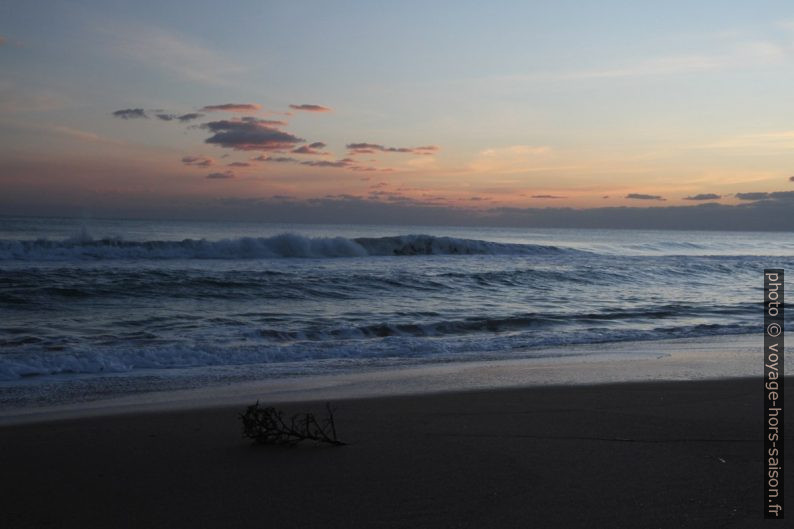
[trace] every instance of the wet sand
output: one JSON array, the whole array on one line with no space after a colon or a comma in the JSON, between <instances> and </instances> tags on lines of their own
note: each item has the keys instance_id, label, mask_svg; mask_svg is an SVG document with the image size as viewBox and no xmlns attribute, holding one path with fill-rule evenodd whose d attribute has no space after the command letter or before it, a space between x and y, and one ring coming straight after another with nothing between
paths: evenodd
<instances>
[{"instance_id":1,"label":"wet sand","mask_svg":"<svg viewBox=\"0 0 794 529\"><path fill-rule=\"evenodd\" d=\"M239 406L92 417L0 426L3 512L6 527L191 527L325 527L354 528L401 527L760 527L762 523L762 384L757 378L684 382L653 382L504 389L334 401L339 436L349 445L338 447L305 444L294 448L254 446L240 435ZM322 411L322 403L298 402L280 405L285 411Z\"/></svg>"}]
</instances>

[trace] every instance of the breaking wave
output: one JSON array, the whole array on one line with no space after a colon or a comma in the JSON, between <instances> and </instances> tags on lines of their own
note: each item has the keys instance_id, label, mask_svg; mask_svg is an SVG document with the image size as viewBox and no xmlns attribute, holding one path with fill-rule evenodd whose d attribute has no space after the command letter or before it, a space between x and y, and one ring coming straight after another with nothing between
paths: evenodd
<instances>
[{"instance_id":1,"label":"breaking wave","mask_svg":"<svg viewBox=\"0 0 794 529\"><path fill-rule=\"evenodd\" d=\"M318 237L314 238L288 233L268 237L247 237L214 241L203 239L186 239L179 241L128 241L118 238L107 238L95 239L87 234L59 241L43 239L28 241L0 241L0 260L33 261L100 260L129 259L247 259L270 258L324 258L381 256L442 255L525 255L554 254L566 252L584 253L573 249L542 245L501 243L479 240L423 235L406 235L370 238Z\"/></svg>"},{"instance_id":2,"label":"breaking wave","mask_svg":"<svg viewBox=\"0 0 794 529\"><path fill-rule=\"evenodd\" d=\"M582 344L744 334L754 332L756 327L740 324L702 324L676 327L658 327L646 330L632 329L601 331L584 329L576 332L560 333L552 330L542 333L475 334L470 337L450 336L450 340L440 340L410 328L389 328L385 326L373 326L347 337L336 336L331 340L278 343L268 342L246 345L205 344L199 347L171 344L158 345L81 347L76 350L51 351L38 349L35 344L22 344L16 353L0 354L0 381L10 381L33 377L53 375L86 375L126 373L140 370L202 368L217 366L244 366L344 359L350 362L378 359L449 359L460 359L466 354L474 354L473 359L532 357L532 348ZM558 355L578 354L576 350L559 350ZM381 338L375 341L351 339L357 334L365 338ZM441 332L448 332L455 329L434 329Z\"/></svg>"}]
</instances>

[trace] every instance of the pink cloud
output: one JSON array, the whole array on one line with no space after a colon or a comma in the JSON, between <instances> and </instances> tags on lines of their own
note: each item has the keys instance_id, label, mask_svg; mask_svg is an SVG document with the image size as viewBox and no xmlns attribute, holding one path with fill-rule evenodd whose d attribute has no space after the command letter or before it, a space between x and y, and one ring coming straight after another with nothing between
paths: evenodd
<instances>
[{"instance_id":1,"label":"pink cloud","mask_svg":"<svg viewBox=\"0 0 794 529\"><path fill-rule=\"evenodd\" d=\"M316 155L327 155L330 153L319 150L327 146L322 142L315 142L308 145L304 145L292 150L291 152L299 154Z\"/></svg>"},{"instance_id":2,"label":"pink cloud","mask_svg":"<svg viewBox=\"0 0 794 529\"><path fill-rule=\"evenodd\" d=\"M290 104L289 108L296 110L312 112L317 112L321 113L326 112L331 112L332 110L331 108L320 105L314 104L302 104L298 105L294 104Z\"/></svg>"},{"instance_id":3,"label":"pink cloud","mask_svg":"<svg viewBox=\"0 0 794 529\"><path fill-rule=\"evenodd\" d=\"M351 143L346 146L351 154L372 154L377 152L400 153L427 155L435 154L439 150L438 146L432 145L408 148L402 147L389 147L379 144L361 142L363 143Z\"/></svg>"},{"instance_id":4,"label":"pink cloud","mask_svg":"<svg viewBox=\"0 0 794 529\"><path fill-rule=\"evenodd\" d=\"M183 164L192 166L205 167L209 167L215 164L213 159L208 157L202 156L186 156L181 159Z\"/></svg>"},{"instance_id":5,"label":"pink cloud","mask_svg":"<svg viewBox=\"0 0 794 529\"><path fill-rule=\"evenodd\" d=\"M265 162L288 163L298 163L301 161L292 157L285 157L283 156L277 157L261 155L251 159L257 161Z\"/></svg>"},{"instance_id":6,"label":"pink cloud","mask_svg":"<svg viewBox=\"0 0 794 529\"><path fill-rule=\"evenodd\" d=\"M229 171L225 171L223 172L216 172L208 174L206 178L209 179L233 179L235 176L233 172Z\"/></svg>"},{"instance_id":7,"label":"pink cloud","mask_svg":"<svg viewBox=\"0 0 794 529\"><path fill-rule=\"evenodd\" d=\"M226 103L228 104L211 105L205 106L200 110L209 112L213 111L224 111L233 112L254 111L259 110L262 108L260 104L240 103Z\"/></svg>"}]
</instances>

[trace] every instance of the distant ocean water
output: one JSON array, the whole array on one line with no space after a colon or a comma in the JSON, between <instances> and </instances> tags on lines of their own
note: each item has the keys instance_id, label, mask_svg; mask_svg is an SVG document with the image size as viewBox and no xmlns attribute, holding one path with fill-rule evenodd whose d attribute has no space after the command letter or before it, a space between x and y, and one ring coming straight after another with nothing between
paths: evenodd
<instances>
[{"instance_id":1,"label":"distant ocean water","mask_svg":"<svg viewBox=\"0 0 794 529\"><path fill-rule=\"evenodd\" d=\"M290 226L232 223L86 220L0 217L0 404L20 404L32 393L58 395L73 387L70 398L168 387L172 377L185 387L215 381L462 360L533 357L547 346L753 333L760 332L763 268L793 268L794 237L787 233L712 232L365 226Z\"/></svg>"}]
</instances>

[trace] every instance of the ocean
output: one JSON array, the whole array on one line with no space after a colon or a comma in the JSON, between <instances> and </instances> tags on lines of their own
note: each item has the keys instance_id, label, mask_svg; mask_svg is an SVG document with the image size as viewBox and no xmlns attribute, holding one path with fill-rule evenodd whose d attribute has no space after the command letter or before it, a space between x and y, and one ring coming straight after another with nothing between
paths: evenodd
<instances>
[{"instance_id":1,"label":"ocean","mask_svg":"<svg viewBox=\"0 0 794 529\"><path fill-rule=\"evenodd\" d=\"M794 266L794 238L789 233L479 228L424 226L327 226L210 222L29 218L0 218L0 407L30 406L83 401L130 393L257 380L457 362L583 354L577 345L762 333L763 269Z\"/></svg>"}]
</instances>

